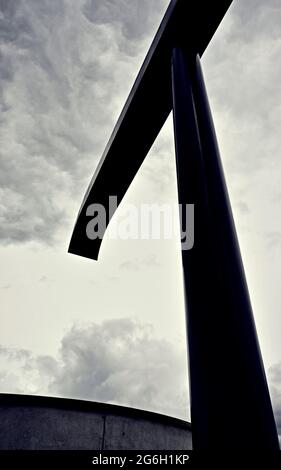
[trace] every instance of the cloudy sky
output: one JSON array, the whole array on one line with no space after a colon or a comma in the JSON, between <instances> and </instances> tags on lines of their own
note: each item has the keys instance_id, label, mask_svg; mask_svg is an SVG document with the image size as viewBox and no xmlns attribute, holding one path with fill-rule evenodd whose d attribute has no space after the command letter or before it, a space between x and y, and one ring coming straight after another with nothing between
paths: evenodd
<instances>
[{"instance_id":1,"label":"cloudy sky","mask_svg":"<svg viewBox=\"0 0 281 470\"><path fill-rule=\"evenodd\" d=\"M65 396L117 403L189 418L187 386L185 329L179 240L161 241L127 241L105 240L98 263L67 254L67 248L76 216L88 184L169 1L162 0L0 0L0 264L1 327L0 334L0 391ZM279 284L281 277L281 157L281 88L281 0L234 0L233 4L205 54L202 62L217 132L263 355L278 423L281 430L281 291ZM172 121L170 116L126 197L125 203L176 202L176 190Z\"/></svg>"}]
</instances>

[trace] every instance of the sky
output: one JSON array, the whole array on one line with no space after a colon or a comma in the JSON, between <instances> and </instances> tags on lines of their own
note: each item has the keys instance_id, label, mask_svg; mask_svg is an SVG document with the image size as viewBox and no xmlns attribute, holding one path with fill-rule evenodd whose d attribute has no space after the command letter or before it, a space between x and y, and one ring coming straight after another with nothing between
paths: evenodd
<instances>
[{"instance_id":1,"label":"sky","mask_svg":"<svg viewBox=\"0 0 281 470\"><path fill-rule=\"evenodd\" d=\"M179 240L145 241L104 240L98 263L66 253L76 217L87 187L169 2L162 0L0 0L0 292L0 392L38 394L87 399L137 407L189 419L184 305ZM235 0L204 55L202 63L215 124L261 347L278 426L281 434L281 290L279 284L281 277L281 186L280 132L281 114L281 28L281 3L277 0ZM126 195L124 203L175 203L177 199L172 121L170 116Z\"/></svg>"}]
</instances>

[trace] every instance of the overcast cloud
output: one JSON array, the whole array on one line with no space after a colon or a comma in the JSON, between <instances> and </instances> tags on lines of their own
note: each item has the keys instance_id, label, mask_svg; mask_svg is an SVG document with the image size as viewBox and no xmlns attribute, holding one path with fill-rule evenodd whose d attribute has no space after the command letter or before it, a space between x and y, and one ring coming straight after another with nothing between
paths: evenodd
<instances>
[{"instance_id":1,"label":"overcast cloud","mask_svg":"<svg viewBox=\"0 0 281 470\"><path fill-rule=\"evenodd\" d=\"M65 224L71 202L77 211L90 178L135 76L137 64L141 64L145 41L153 29L167 2L163 1L151 2L125 2L89 1L1 0L0 5L0 46L1 132L0 137L1 147L0 174L1 196L0 215L1 229L0 240L4 243L24 242L30 240L51 243L61 226ZM71 211L71 225L76 215ZM73 202L73 195L78 202Z\"/></svg>"},{"instance_id":2,"label":"overcast cloud","mask_svg":"<svg viewBox=\"0 0 281 470\"><path fill-rule=\"evenodd\" d=\"M154 33L168 4L168 0L134 0L130 1L70 0L0 0L0 95L1 117L0 140L0 219L1 225L0 242L5 244L32 241L53 243L62 228L68 233L71 229L86 188L122 107ZM281 92L279 87L281 42L280 37L281 7L278 0L244 2L236 0L224 23L224 28L219 31L204 59L208 87L219 131L220 142L227 174L231 171L233 204L242 215L244 207L251 211L251 203L246 204L247 192L243 179L245 172L251 172L252 181L257 171L276 170L280 146ZM170 162L173 151L171 128L158 143L153 152L156 157L144 168L144 174L154 182L159 196L172 182L173 169ZM232 182L235 174L239 175L238 182ZM274 181L272 192L278 190Z\"/></svg>"},{"instance_id":3,"label":"overcast cloud","mask_svg":"<svg viewBox=\"0 0 281 470\"><path fill-rule=\"evenodd\" d=\"M188 385L186 381L186 373L187 361L184 348L180 345L176 346L162 338L158 338L152 326L126 318L81 326L75 325L64 335L56 357L34 355L31 351L0 347L0 363L1 367L0 382L1 392L51 395L119 404L158 412L185 419L190 419L189 410ZM279 436L281 437L281 363L271 367L269 371L270 388Z\"/></svg>"},{"instance_id":4,"label":"overcast cloud","mask_svg":"<svg viewBox=\"0 0 281 470\"><path fill-rule=\"evenodd\" d=\"M281 137L278 131L281 115L281 91L279 85L279 79L281 72L281 63L279 59L281 50L280 26L281 22L281 5L279 0L252 0L245 2L239 0L234 3L226 23L227 31L217 39L206 55L206 62L205 66L208 73L208 88L215 107L224 121L223 131L228 142L228 148L233 148L230 154L227 150L226 157L232 157L231 169L237 173L250 172L255 172L264 166L268 166L278 162Z\"/></svg>"},{"instance_id":5,"label":"overcast cloud","mask_svg":"<svg viewBox=\"0 0 281 470\"><path fill-rule=\"evenodd\" d=\"M33 355L31 351L0 347L0 362L1 366L0 381L1 392L43 394L107 402L160 412L186 419L188 415L188 386L186 382L186 371L187 363L184 347L177 347L163 338L158 338L150 325L145 325L125 318L105 322L101 324L91 324L83 326L74 325L63 337L57 357Z\"/></svg>"},{"instance_id":6,"label":"overcast cloud","mask_svg":"<svg viewBox=\"0 0 281 470\"><path fill-rule=\"evenodd\" d=\"M145 310L144 295L138 288L147 281L154 289L148 300L154 311L150 318L156 318L154 298L163 298L168 307L161 306L161 325L171 325L166 318L182 307L171 302L168 288L179 289L180 282L169 264L170 277L165 285L159 274L159 257L131 256L118 261L119 272L110 273L111 261L99 267L61 257L56 265L46 245L60 246L60 242L67 243L84 193L167 5L167 0L0 0L0 243L9 249L16 244L15 254L4 260L3 281L1 287L2 322L9 334L0 350L0 389L4 392L50 394L119 403L186 417L186 372L185 353L175 342L159 339L153 329L129 319L69 327L68 311L84 304L75 318L93 315L91 303L95 297L95 311L114 316L126 306L128 316L138 301L140 311ZM280 335L280 288L281 222L280 217L281 77L281 4L279 0L236 0L203 58L203 65L239 235L256 316L267 355L277 359L269 374L272 395L279 431L281 410ZM150 197L149 182L153 187L155 201L171 197L175 188L172 127L171 118L141 170L142 183L136 183L144 201ZM38 332L45 335L44 341L50 343L53 336L61 334L61 345L57 355L41 355L28 348L7 347L7 342L14 344L14 338L24 343L27 337L37 337ZM40 247L36 260L28 250L23 254L17 249L28 242L36 242ZM117 287L115 292L109 282L100 290L101 279L114 274ZM157 268L157 275L146 272L141 279L142 270L148 266ZM14 261L22 255L24 270ZM40 288L34 288L34 279L41 279ZM57 285L57 292L45 287ZM123 278L123 291L117 280ZM91 281L91 290L84 287ZM138 283L132 281L139 274ZM28 265L31 258L35 266Z\"/></svg>"}]
</instances>

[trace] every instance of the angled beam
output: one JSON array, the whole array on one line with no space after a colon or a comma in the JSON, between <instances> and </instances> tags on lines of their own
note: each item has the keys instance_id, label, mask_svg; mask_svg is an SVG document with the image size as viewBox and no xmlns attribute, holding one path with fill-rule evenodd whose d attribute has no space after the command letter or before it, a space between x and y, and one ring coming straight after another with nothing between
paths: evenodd
<instances>
[{"instance_id":1,"label":"angled beam","mask_svg":"<svg viewBox=\"0 0 281 470\"><path fill-rule=\"evenodd\" d=\"M86 228L89 218L86 214L87 208L94 203L107 207L110 194L116 196L119 205L172 109L170 61L173 48L177 45L183 45L201 56L204 52L233 0L214 0L210 2L183 0L172 0L168 8L143 64L100 161L85 196L76 221L68 252L92 259L98 258L102 237L94 240L87 239ZM106 227L109 222L108 215Z\"/></svg>"},{"instance_id":2,"label":"angled beam","mask_svg":"<svg viewBox=\"0 0 281 470\"><path fill-rule=\"evenodd\" d=\"M277 432L257 336L250 300L222 166L199 58L179 48L174 49L172 62L173 106L178 182L179 204L195 203L195 243L192 250L182 250L188 339L192 434L193 448L197 450L215 449L226 450L234 449L275 451L279 449Z\"/></svg>"}]
</instances>

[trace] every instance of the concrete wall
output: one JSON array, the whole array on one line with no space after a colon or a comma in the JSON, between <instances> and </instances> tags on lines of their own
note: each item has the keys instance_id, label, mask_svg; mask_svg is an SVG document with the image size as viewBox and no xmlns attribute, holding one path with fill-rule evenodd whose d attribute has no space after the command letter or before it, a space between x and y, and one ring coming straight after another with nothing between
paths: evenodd
<instances>
[{"instance_id":1,"label":"concrete wall","mask_svg":"<svg viewBox=\"0 0 281 470\"><path fill-rule=\"evenodd\" d=\"M180 420L157 414L129 408L112 405L74 400L32 396L0 394L0 450L21 449L33 450L37 449L70 450L147 450L151 449L158 450L188 450L192 448L190 424Z\"/></svg>"}]
</instances>

